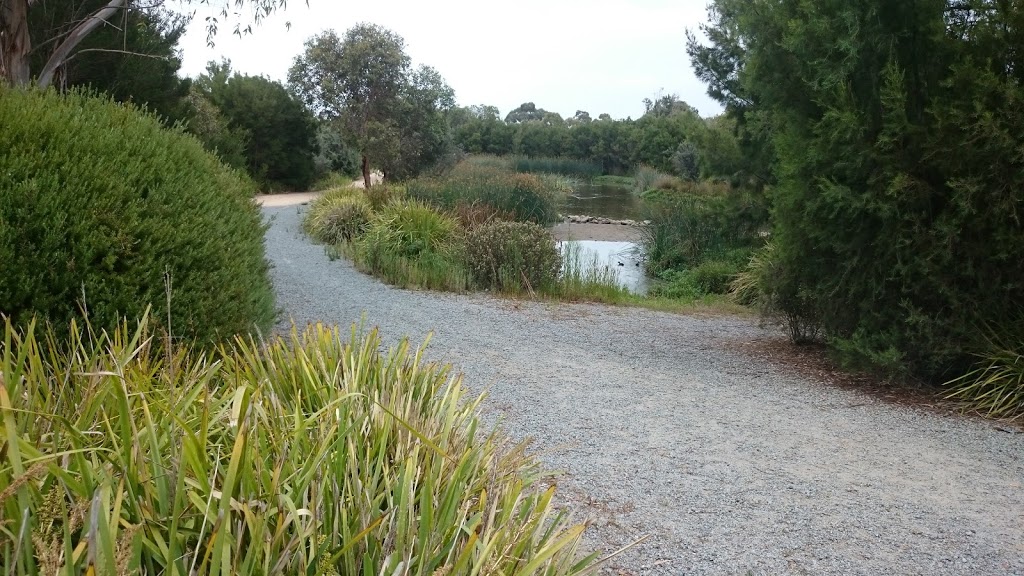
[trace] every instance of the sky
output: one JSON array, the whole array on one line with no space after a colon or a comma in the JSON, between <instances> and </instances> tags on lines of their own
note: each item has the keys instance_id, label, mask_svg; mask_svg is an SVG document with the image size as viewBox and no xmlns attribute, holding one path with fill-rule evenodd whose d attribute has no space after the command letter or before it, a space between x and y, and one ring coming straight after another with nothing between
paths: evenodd
<instances>
[{"instance_id":1,"label":"sky","mask_svg":"<svg viewBox=\"0 0 1024 576\"><path fill-rule=\"evenodd\" d=\"M285 81L288 69L308 38L330 28L340 34L360 22L376 23L401 35L414 65L426 64L437 69L455 91L461 106L480 104L497 106L503 115L527 101L568 118L583 109L595 118L605 112L618 119L643 115L643 99L675 93L706 117L721 113L722 107L707 96L705 86L695 78L685 51L686 29L695 30L706 18L707 0L483 0L309 0L308 8L302 0L289 0L287 10L272 15L240 39L231 33L235 26L222 25L213 48L206 46L206 18L210 9L196 2L196 15L182 43L184 75L194 76L203 72L208 61L229 58L235 71Z\"/></svg>"}]
</instances>

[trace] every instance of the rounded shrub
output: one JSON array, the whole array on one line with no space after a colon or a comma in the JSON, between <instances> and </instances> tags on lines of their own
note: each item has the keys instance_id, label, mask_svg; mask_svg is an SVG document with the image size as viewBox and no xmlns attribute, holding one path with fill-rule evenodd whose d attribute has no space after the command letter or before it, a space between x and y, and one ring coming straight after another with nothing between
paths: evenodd
<instances>
[{"instance_id":1,"label":"rounded shrub","mask_svg":"<svg viewBox=\"0 0 1024 576\"><path fill-rule=\"evenodd\" d=\"M475 281L484 286L501 290L534 289L555 283L561 269L561 256L551 235L541 226L531 223L499 221L493 221L468 231L465 243L465 259Z\"/></svg>"},{"instance_id":2,"label":"rounded shrub","mask_svg":"<svg viewBox=\"0 0 1024 576\"><path fill-rule=\"evenodd\" d=\"M336 244L342 241L350 241L361 235L367 226L372 215L372 210L368 201L356 192L333 192L326 194L314 202L304 221L304 226L308 234L316 241L328 244Z\"/></svg>"},{"instance_id":3,"label":"rounded shrub","mask_svg":"<svg viewBox=\"0 0 1024 576\"><path fill-rule=\"evenodd\" d=\"M264 227L251 180L225 167L193 137L163 127L157 119L134 108L78 92L63 96L54 93L0 88L0 193L0 312L23 324L35 315L60 328L86 311L93 328L112 328L120 318L137 318L152 304L155 318L167 318L166 277L170 280L171 333L208 343L256 328L268 328L276 314L264 248Z\"/></svg>"}]
</instances>

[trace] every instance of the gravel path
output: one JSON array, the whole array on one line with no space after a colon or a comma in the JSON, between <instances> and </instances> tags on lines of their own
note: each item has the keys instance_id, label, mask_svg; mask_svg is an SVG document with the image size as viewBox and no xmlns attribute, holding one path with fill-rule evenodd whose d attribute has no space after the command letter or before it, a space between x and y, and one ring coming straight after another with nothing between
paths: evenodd
<instances>
[{"instance_id":1,"label":"gravel path","mask_svg":"<svg viewBox=\"0 0 1024 576\"><path fill-rule=\"evenodd\" d=\"M263 208L274 220L267 235L274 280L286 316L301 324L317 321L346 325L363 317L390 341L409 334L416 342L432 330L431 357L454 363L475 390L490 390L486 408L515 437L532 436L546 466L565 473L559 480L561 498L592 523L588 545L610 550L648 534L650 539L610 563L609 574L1024 574L1024 434L1005 433L986 421L932 414L808 380L737 351L728 342L769 336L747 319L677 315L603 306L512 302L484 297L395 290L361 274L344 261L329 262L322 247L309 244L299 229L299 207Z\"/></svg>"}]
</instances>

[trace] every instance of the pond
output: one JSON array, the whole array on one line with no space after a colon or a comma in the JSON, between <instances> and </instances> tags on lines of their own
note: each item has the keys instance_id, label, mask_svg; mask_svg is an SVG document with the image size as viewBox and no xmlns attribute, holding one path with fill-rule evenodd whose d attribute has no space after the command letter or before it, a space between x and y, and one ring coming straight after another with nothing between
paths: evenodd
<instances>
[{"instance_id":1,"label":"pond","mask_svg":"<svg viewBox=\"0 0 1024 576\"><path fill-rule=\"evenodd\" d=\"M569 195L561 209L563 214L572 215L584 215L617 219L642 219L641 200L633 194L631 188L619 186L596 184L581 184L574 192Z\"/></svg>"},{"instance_id":2,"label":"pond","mask_svg":"<svg viewBox=\"0 0 1024 576\"><path fill-rule=\"evenodd\" d=\"M570 244L579 249L579 258L581 265L587 268L595 268L606 269L614 274L617 283L635 294L645 295L649 287L650 279L645 275L643 263L638 257L634 243L630 242L598 241L574 241L559 242L559 247L564 256Z\"/></svg>"}]
</instances>

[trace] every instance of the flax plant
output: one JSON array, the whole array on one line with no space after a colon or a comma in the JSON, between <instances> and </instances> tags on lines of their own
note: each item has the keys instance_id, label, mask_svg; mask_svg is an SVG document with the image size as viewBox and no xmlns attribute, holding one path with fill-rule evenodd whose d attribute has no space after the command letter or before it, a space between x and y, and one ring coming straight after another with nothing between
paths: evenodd
<instances>
[{"instance_id":1,"label":"flax plant","mask_svg":"<svg viewBox=\"0 0 1024 576\"><path fill-rule=\"evenodd\" d=\"M72 325L68 342L39 336L33 326L20 333L7 322L0 357L0 558L7 574L390 574L580 574L594 569L594 557L576 553L584 526L571 524L553 507L554 489L540 486L543 474L523 444L512 444L497 433L483 431L477 416L481 398L471 396L449 368L425 361L424 350L403 342L384 353L376 332L346 334L318 325L264 342L245 338L204 355L154 345L144 318L133 330L126 324L108 335Z\"/></svg>"}]
</instances>

